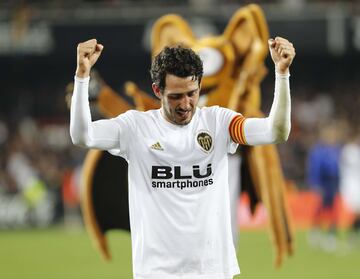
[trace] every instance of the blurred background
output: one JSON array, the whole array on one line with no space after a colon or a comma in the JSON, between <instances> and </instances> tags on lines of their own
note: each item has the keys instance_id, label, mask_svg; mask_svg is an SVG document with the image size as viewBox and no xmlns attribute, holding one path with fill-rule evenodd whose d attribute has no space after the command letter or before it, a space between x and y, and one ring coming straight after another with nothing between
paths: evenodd
<instances>
[{"instance_id":1,"label":"blurred background","mask_svg":"<svg viewBox=\"0 0 360 279\"><path fill-rule=\"evenodd\" d=\"M250 3L260 4L266 15L271 36L282 36L293 42L297 53L291 72L292 112L292 131L288 143L279 146L284 172L290 188L289 201L297 238L295 255L284 263L280 270L274 270L271 244L266 229L266 213L260 208L253 219L249 215L245 197L239 207L239 222L240 226L239 257L243 274L239 278L311 278L360 278L360 238L358 221L360 190L360 133L360 1L288 0L243 1L235 0L136 0L10 1L0 0L0 247L0 278L131 278L131 262L130 239L127 233L110 233L114 262L106 265L93 248L84 230L79 206L80 174L86 151L71 145L69 134L69 112L65 103L66 87L73 79L76 65L76 47L79 42L95 37L106 47L96 67L108 84L122 95L125 81L133 80L146 92L151 92L151 82L148 72L150 65L150 32L152 24L157 18L167 13L176 13L186 18L198 36L221 34L234 12L239 8ZM262 84L262 105L265 112L269 111L273 95L274 78L272 61L268 58L266 62L269 72ZM342 181L351 181L351 190L345 190ZM325 209L319 205L322 198L325 204ZM354 196L358 200L346 202Z\"/></svg>"}]
</instances>

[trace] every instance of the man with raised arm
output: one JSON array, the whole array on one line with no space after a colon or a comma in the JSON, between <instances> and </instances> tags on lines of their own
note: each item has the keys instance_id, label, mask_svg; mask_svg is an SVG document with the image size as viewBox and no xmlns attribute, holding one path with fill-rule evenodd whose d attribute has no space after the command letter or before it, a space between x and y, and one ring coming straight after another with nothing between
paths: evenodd
<instances>
[{"instance_id":1,"label":"man with raised arm","mask_svg":"<svg viewBox=\"0 0 360 279\"><path fill-rule=\"evenodd\" d=\"M234 153L239 144L253 145L278 143L286 141L290 132L290 109L289 68L295 55L295 49L289 41L280 37L269 40L270 53L275 66L275 90L273 103L268 118L246 118L234 111L216 106L199 108L198 104L203 68L201 59L193 50L179 46L166 47L155 57L151 66L152 88L155 94L161 101L161 109L143 112L130 110L112 119L92 121L88 99L89 72L100 56L104 47L94 39L79 44L77 51L77 65L74 90L71 106L70 134L74 144L85 147L106 150L127 160L129 165L129 204L131 231L133 264L133 276L137 279L229 279L240 272L232 239L230 213L228 181L228 153Z\"/></svg>"}]
</instances>

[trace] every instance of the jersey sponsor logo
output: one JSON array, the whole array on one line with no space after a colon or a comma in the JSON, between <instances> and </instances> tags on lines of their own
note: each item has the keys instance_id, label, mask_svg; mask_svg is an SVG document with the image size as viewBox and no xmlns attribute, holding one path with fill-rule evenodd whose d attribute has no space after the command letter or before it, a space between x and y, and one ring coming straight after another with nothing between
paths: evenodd
<instances>
[{"instance_id":1,"label":"jersey sponsor logo","mask_svg":"<svg viewBox=\"0 0 360 279\"><path fill-rule=\"evenodd\" d=\"M197 180L190 180L178 181L180 180L172 181L161 181L163 180L157 181L152 181L152 188L156 189L163 188L161 189L177 188L183 190L183 189L196 188L206 187L209 186L213 184L213 180L214 179L210 178L209 179Z\"/></svg>"},{"instance_id":2,"label":"jersey sponsor logo","mask_svg":"<svg viewBox=\"0 0 360 279\"><path fill-rule=\"evenodd\" d=\"M206 169L206 173L201 174L200 171L200 166L198 165L194 165L192 175L183 175L181 170L181 166L174 166L173 170L172 167L168 166L152 166L152 179L172 179L170 178L179 179L184 179L201 178L205 178L211 175L212 173L212 169L211 164L208 164Z\"/></svg>"},{"instance_id":3,"label":"jersey sponsor logo","mask_svg":"<svg viewBox=\"0 0 360 279\"><path fill-rule=\"evenodd\" d=\"M209 153L212 151L213 147L213 140L209 132L205 131L199 131L197 134L196 138L197 142L201 148L204 152Z\"/></svg>"},{"instance_id":4,"label":"jersey sponsor logo","mask_svg":"<svg viewBox=\"0 0 360 279\"><path fill-rule=\"evenodd\" d=\"M151 147L149 148L156 150L164 150L160 144L159 142L154 143L156 144L151 145Z\"/></svg>"},{"instance_id":5,"label":"jersey sponsor logo","mask_svg":"<svg viewBox=\"0 0 360 279\"><path fill-rule=\"evenodd\" d=\"M156 181L152 181L152 188L178 188L182 189L187 188L205 187L213 184L213 179L209 178L212 174L212 165L208 164L205 171L201 172L199 164L192 167L192 173L185 175L182 172L181 166L173 166L175 167L167 166L152 166L152 179Z\"/></svg>"}]
</instances>

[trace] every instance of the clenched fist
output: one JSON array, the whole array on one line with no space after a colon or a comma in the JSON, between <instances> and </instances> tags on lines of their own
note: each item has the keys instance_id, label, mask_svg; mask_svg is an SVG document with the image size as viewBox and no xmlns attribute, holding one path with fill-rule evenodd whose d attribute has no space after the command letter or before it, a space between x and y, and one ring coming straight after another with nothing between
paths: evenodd
<instances>
[{"instance_id":1,"label":"clenched fist","mask_svg":"<svg viewBox=\"0 0 360 279\"><path fill-rule=\"evenodd\" d=\"M96 39L92 39L78 44L77 51L77 61L76 76L80 78L84 78L89 76L91 68L96 62L101 54L102 51L104 47L100 44L98 44Z\"/></svg>"},{"instance_id":2,"label":"clenched fist","mask_svg":"<svg viewBox=\"0 0 360 279\"><path fill-rule=\"evenodd\" d=\"M268 44L269 42L269 47L271 56L276 68L276 71L281 74L285 74L289 72L289 68L295 56L295 49L292 43L290 42L286 39L279 37L274 38L276 39L269 39Z\"/></svg>"}]
</instances>

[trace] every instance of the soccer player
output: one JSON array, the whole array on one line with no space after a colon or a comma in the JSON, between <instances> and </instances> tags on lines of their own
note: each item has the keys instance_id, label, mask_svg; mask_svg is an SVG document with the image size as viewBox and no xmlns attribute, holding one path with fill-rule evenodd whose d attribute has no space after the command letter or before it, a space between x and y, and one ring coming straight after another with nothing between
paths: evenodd
<instances>
[{"instance_id":1,"label":"soccer player","mask_svg":"<svg viewBox=\"0 0 360 279\"><path fill-rule=\"evenodd\" d=\"M290 105L289 68L295 55L295 49L289 41L280 37L269 40L270 53L275 65L276 77L274 99L269 116L265 118L245 118L238 113L218 106L197 108L203 71L202 62L199 56L190 49L180 47L166 47L155 57L151 66L152 88L155 94L161 101L161 109L144 112L131 110L112 119L92 121L88 101L89 72L101 54L103 46L94 39L79 44L77 50L77 66L71 108L70 132L73 143L80 146L105 150L126 159L129 164L129 200L134 278L139 279L164 278L169 279L184 278L229 279L240 272L232 239L230 213L228 181L228 153L234 153L238 144L270 144L286 141L290 131Z\"/></svg>"},{"instance_id":2,"label":"soccer player","mask_svg":"<svg viewBox=\"0 0 360 279\"><path fill-rule=\"evenodd\" d=\"M349 237L350 244L357 244L360 249L360 171L360 131L351 131L351 134L342 149L340 155L339 170L340 188L340 192L345 203L352 212L354 213L355 217L351 225L350 232L350 239Z\"/></svg>"},{"instance_id":3,"label":"soccer player","mask_svg":"<svg viewBox=\"0 0 360 279\"><path fill-rule=\"evenodd\" d=\"M320 196L320 201L314 213L313 223L313 227L309 234L309 241L311 245L318 246L318 245L326 251L330 252L335 250L337 245L337 240L336 236L337 230L337 212L335 199L339 189L339 161L341 150L339 128L337 122L331 121L327 123L323 123L320 129L319 141L312 147L308 155L307 164L307 178L309 186Z\"/></svg>"}]
</instances>

